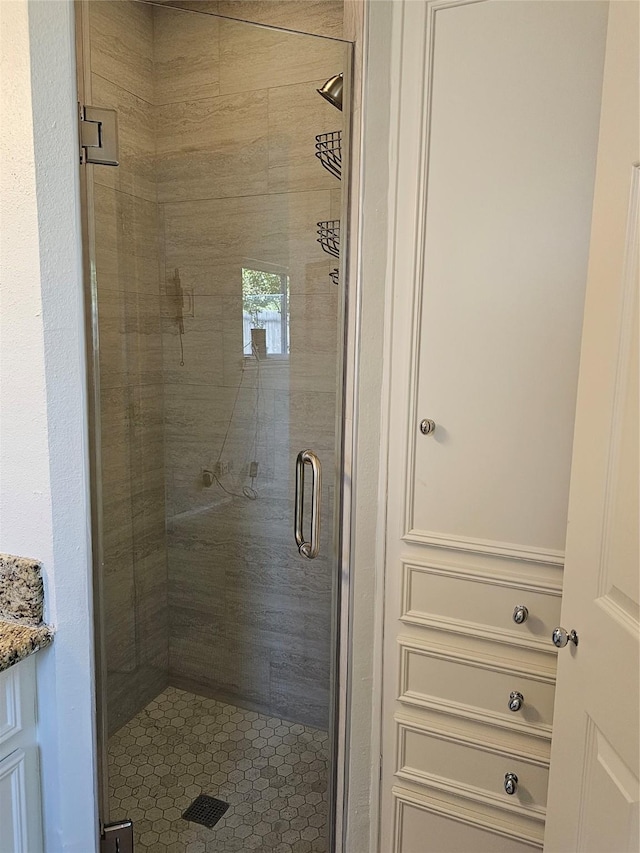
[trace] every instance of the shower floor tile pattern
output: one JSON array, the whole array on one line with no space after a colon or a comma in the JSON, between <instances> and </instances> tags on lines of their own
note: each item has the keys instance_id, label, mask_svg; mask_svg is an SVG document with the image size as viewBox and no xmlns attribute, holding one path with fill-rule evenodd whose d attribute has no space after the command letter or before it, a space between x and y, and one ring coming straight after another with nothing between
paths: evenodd
<instances>
[{"instance_id":1,"label":"shower floor tile pattern","mask_svg":"<svg viewBox=\"0 0 640 853\"><path fill-rule=\"evenodd\" d=\"M244 709L169 687L109 739L108 752L111 819L130 818L134 822L135 850L159 853L235 853L242 850L269 853L326 853L328 846L326 838L327 825L328 733ZM201 792L229 803L231 807L212 830L186 821L180 816Z\"/></svg>"}]
</instances>

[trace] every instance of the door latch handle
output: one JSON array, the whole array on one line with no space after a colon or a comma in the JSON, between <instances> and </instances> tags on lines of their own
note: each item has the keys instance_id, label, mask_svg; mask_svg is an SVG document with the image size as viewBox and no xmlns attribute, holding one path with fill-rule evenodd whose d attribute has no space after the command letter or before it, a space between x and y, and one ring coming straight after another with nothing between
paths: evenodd
<instances>
[{"instance_id":1,"label":"door latch handle","mask_svg":"<svg viewBox=\"0 0 640 853\"><path fill-rule=\"evenodd\" d=\"M567 631L562 627L559 626L554 629L552 635L552 641L557 648L563 648L570 642L574 643L576 647L578 644L578 636L575 630Z\"/></svg>"}]
</instances>

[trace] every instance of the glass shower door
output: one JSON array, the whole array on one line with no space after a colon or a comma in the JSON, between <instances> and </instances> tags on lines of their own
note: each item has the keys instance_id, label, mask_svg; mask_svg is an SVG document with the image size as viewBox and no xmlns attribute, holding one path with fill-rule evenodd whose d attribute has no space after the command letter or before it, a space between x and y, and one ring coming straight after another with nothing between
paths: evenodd
<instances>
[{"instance_id":1,"label":"glass shower door","mask_svg":"<svg viewBox=\"0 0 640 853\"><path fill-rule=\"evenodd\" d=\"M85 165L93 238L87 247L92 264L92 308L97 320L95 394L98 573L104 667L102 687L107 777L103 820L133 819L136 849L329 851L332 713L336 626L337 539L334 521L340 489L340 453L343 286L339 281L342 112L316 91L350 65L350 45L338 40L288 32L197 12L127 0L101 0L84 8L85 102L118 111L119 166ZM301 451L312 451L322 470L321 480L305 465L305 488L296 514L296 458ZM334 101L341 79L328 92Z\"/></svg>"}]
</instances>

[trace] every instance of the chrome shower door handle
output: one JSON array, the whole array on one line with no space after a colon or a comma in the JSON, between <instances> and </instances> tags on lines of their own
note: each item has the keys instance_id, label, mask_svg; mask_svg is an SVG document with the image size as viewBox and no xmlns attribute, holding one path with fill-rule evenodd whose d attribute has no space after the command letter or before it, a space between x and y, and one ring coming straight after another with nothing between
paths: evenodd
<instances>
[{"instance_id":1,"label":"chrome shower door handle","mask_svg":"<svg viewBox=\"0 0 640 853\"><path fill-rule=\"evenodd\" d=\"M295 536L297 545L300 554L310 559L317 557L319 552L320 526L321 476L321 465L318 456L311 450L300 451L297 457L296 464L295 524ZM307 464L311 466L312 478L310 540L305 542L303 530L304 502L305 468Z\"/></svg>"}]
</instances>

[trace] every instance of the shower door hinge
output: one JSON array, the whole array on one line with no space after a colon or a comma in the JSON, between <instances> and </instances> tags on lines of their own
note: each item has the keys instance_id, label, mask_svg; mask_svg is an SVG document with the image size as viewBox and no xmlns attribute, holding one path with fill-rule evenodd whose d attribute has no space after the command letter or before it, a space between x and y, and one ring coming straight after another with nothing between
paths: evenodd
<instances>
[{"instance_id":1,"label":"shower door hinge","mask_svg":"<svg viewBox=\"0 0 640 853\"><path fill-rule=\"evenodd\" d=\"M79 121L81 156L81 163L90 163L115 166L119 166L118 153L118 123L116 110L79 105Z\"/></svg>"},{"instance_id":2,"label":"shower door hinge","mask_svg":"<svg viewBox=\"0 0 640 853\"><path fill-rule=\"evenodd\" d=\"M112 823L103 825L100 838L100 853L134 853L133 825L131 820L123 820L116 823Z\"/></svg>"}]
</instances>

